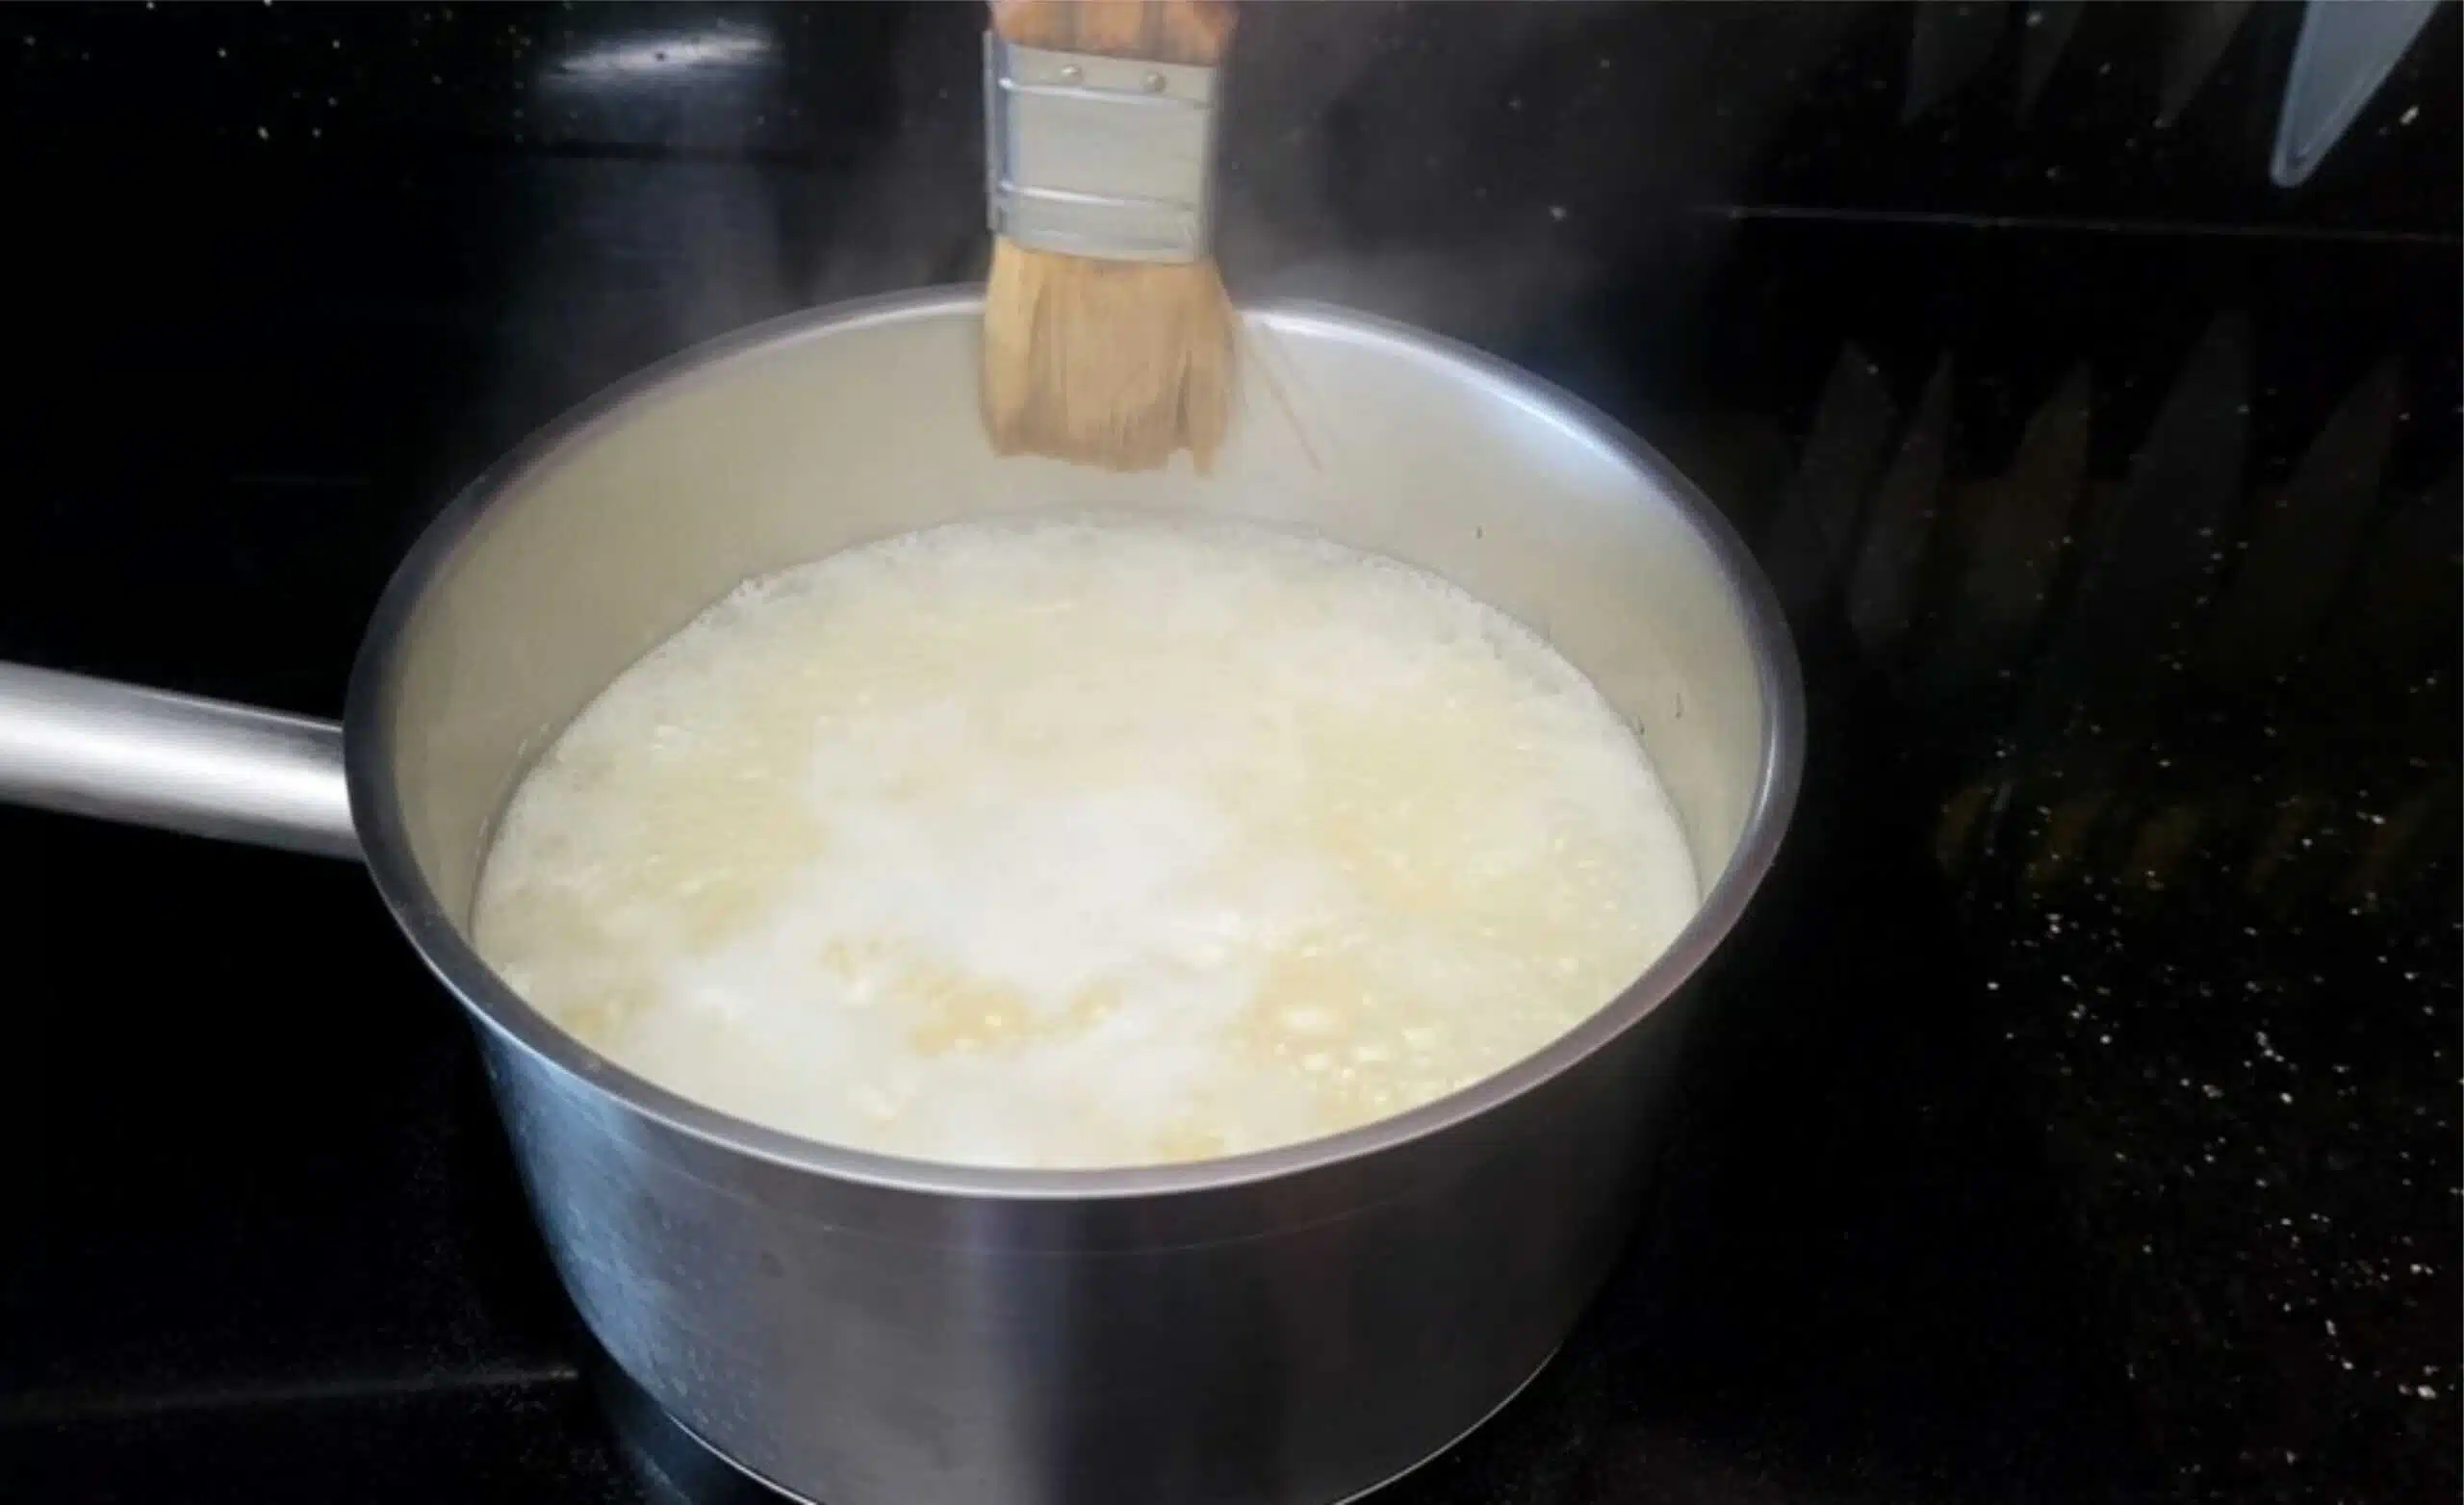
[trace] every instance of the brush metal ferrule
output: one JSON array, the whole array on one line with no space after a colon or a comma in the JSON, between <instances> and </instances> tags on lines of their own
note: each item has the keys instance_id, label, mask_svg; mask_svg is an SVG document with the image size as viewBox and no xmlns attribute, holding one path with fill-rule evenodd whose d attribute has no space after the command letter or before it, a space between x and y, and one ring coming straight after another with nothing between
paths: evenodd
<instances>
[{"instance_id":1,"label":"brush metal ferrule","mask_svg":"<svg viewBox=\"0 0 2464 1505\"><path fill-rule=\"evenodd\" d=\"M1019 46L988 32L984 48L988 217L991 231L1024 247L1114 261L1191 262L1206 254L1211 219L1218 69Z\"/></svg>"}]
</instances>

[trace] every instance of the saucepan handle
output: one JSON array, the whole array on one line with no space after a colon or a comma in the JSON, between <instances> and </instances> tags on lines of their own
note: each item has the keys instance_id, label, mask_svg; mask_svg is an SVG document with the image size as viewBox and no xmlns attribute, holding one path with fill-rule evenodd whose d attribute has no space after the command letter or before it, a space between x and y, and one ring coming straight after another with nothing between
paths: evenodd
<instances>
[{"instance_id":1,"label":"saucepan handle","mask_svg":"<svg viewBox=\"0 0 2464 1505\"><path fill-rule=\"evenodd\" d=\"M349 808L340 726L331 723L22 666L0 664L0 801L332 856L355 858L361 854Z\"/></svg>"}]
</instances>

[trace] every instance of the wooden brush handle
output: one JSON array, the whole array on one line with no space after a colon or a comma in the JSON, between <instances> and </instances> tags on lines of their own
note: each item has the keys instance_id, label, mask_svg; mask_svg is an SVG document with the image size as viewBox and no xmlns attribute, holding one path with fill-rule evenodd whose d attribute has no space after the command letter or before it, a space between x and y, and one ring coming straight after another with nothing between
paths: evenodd
<instances>
[{"instance_id":1,"label":"wooden brush handle","mask_svg":"<svg viewBox=\"0 0 2464 1505\"><path fill-rule=\"evenodd\" d=\"M1221 62L1235 23L1233 0L992 0L993 27L1002 37L1017 45L1210 67Z\"/></svg>"}]
</instances>

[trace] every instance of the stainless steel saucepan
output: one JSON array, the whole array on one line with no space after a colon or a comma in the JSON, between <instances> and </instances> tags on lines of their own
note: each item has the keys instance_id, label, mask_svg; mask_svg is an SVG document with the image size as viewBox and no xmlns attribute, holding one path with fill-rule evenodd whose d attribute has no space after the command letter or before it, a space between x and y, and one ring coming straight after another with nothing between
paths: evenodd
<instances>
[{"instance_id":1,"label":"stainless steel saucepan","mask_svg":"<svg viewBox=\"0 0 2464 1505\"><path fill-rule=\"evenodd\" d=\"M1116 476L989 453L975 410L978 299L946 292L829 309L766 325L655 369L550 427L471 489L430 527L382 598L358 660L342 727L0 666L0 798L365 859L413 946L470 1012L547 1247L590 1328L647 1392L723 1457L788 1492L836 1505L1131 1505L1338 1501L1426 1460L1502 1404L1556 1349L1630 1232L1693 974L1734 925L1782 841L1804 755L1798 671L1770 591L1721 517L1659 457L1595 412L1471 350L1391 324L1325 309L1273 306L1247 314L1243 419L1214 475ZM863 1154L743 1123L630 1076L530 1009L473 953L464 929L494 821L530 758L620 671L741 580L907 529L991 514L1091 508L1220 514L1292 525L1433 570L1542 631L1638 726L1682 818L1707 896L1675 947L1585 1025L1500 1075L1403 1115L1298 1146L1192 1164L1067 1172L963 1168Z\"/></svg>"}]
</instances>

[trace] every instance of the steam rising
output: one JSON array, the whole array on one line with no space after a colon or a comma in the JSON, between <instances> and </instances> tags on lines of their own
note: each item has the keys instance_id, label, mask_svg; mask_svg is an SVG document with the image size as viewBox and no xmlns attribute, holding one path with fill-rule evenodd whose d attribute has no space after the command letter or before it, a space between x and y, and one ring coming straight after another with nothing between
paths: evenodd
<instances>
[{"instance_id":1,"label":"steam rising","mask_svg":"<svg viewBox=\"0 0 2464 1505\"><path fill-rule=\"evenodd\" d=\"M1707 259L1703 205L1725 203L1786 114L1785 90L1830 50L1855 8L1721 8L1543 5L1429 5L1353 0L1338 5L1258 5L1244 13L1221 126L1218 250L1237 297L1300 294L1363 308L1509 350L1527 333L1581 317L1580 300L1606 287L1678 304ZM508 379L526 400L556 407L655 356L760 319L840 298L982 277L986 257L977 7L799 8L680 25L667 13L634 35L576 39L542 62L543 123L567 153L544 164L549 191L517 186L500 230L525 240L532 273L509 319Z\"/></svg>"}]
</instances>

